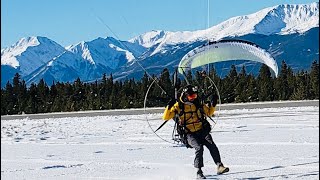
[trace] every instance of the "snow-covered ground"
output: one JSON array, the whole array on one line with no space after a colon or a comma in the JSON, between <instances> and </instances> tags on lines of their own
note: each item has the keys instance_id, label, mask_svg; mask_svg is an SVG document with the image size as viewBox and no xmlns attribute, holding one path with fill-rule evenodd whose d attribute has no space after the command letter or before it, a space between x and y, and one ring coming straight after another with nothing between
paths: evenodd
<instances>
[{"instance_id":1,"label":"snow-covered ground","mask_svg":"<svg viewBox=\"0 0 320 180\"><path fill-rule=\"evenodd\" d=\"M194 149L188 149L175 144L171 144L160 139L152 132L146 119L147 118L154 129L162 123L161 114L153 114L145 115L136 115L80 117L37 119L33 119L1 120L1 179L122 179L195 179L196 170L193 166ZM219 121L215 126L212 133L214 140L220 151L224 165L230 166L230 172L224 175L216 175L216 167L206 148L204 153L205 165L203 169L208 179L283 179L287 178L304 179L319 179L319 107L293 107L225 110L219 111L219 116L214 119ZM173 123L169 121L157 134L166 140L170 140L171 136Z\"/></svg>"}]
</instances>

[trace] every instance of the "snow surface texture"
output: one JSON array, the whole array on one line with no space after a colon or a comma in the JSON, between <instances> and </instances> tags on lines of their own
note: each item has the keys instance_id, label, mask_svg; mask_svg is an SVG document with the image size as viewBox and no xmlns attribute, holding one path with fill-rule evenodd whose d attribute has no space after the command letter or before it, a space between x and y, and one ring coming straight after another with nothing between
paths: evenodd
<instances>
[{"instance_id":1,"label":"snow surface texture","mask_svg":"<svg viewBox=\"0 0 320 180\"><path fill-rule=\"evenodd\" d=\"M154 129L162 123L161 114L143 115L104 116L88 117L42 119L36 120L26 119L1 121L1 179L150 179L195 179L196 170L193 166L194 154L194 149L188 149L177 144L171 144L161 140L152 132L146 120L146 116ZM212 131L213 138L219 149L222 157L223 163L230 168L230 172L223 175L216 175L216 166L205 147L204 160L205 166L203 170L208 179L283 179L287 178L294 179L319 179L319 107L304 107L225 110L219 112L218 122ZM158 133L162 138L170 140L173 122L169 121Z\"/></svg>"}]
</instances>

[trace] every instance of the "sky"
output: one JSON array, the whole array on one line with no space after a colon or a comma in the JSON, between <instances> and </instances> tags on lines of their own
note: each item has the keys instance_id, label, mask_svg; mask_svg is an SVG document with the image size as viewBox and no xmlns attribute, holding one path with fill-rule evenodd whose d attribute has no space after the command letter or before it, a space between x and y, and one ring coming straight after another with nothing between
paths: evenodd
<instances>
[{"instance_id":1,"label":"sky","mask_svg":"<svg viewBox=\"0 0 320 180\"><path fill-rule=\"evenodd\" d=\"M20 39L24 37L35 36L45 36L64 46L75 44L81 41L90 41L100 37L106 37L111 36L121 40L127 40L144 33L153 30L180 31L191 31L204 29L218 24L232 17L245 15L253 13L265 8L282 4L305 4L319 1L313 0L219 0L117 0L80 0L74 1L56 0L52 1L34 0L1 0L1 49L8 47L15 43Z\"/></svg>"},{"instance_id":2,"label":"sky","mask_svg":"<svg viewBox=\"0 0 320 180\"><path fill-rule=\"evenodd\" d=\"M193 166L195 150L172 143L171 138L174 124L171 120L156 133L170 143L163 141L152 132L146 120L147 117L154 130L163 122L161 113L153 114L75 117L76 113L63 118L54 118L34 119L30 118L9 120L1 120L1 179L76 179L85 180L89 179L100 180L118 179L123 180L194 180L196 176L196 170ZM246 109L246 106L241 106L241 109L221 110L219 117L213 117L217 123L212 130L212 137L219 150L223 164L229 167L230 171L223 175L216 175L216 167L207 148L204 148L204 166L202 170L208 179L282 179L319 180L319 106L312 106Z\"/></svg>"}]
</instances>

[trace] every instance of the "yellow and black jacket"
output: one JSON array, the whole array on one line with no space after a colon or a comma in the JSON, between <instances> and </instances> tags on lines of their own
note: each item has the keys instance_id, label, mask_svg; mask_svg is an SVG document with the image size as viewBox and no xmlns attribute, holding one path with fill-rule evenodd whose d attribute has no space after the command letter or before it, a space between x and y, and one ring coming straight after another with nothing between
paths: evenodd
<instances>
[{"instance_id":1,"label":"yellow and black jacket","mask_svg":"<svg viewBox=\"0 0 320 180\"><path fill-rule=\"evenodd\" d=\"M197 108L196 105L190 102L184 102L180 96L180 102L176 102L169 110L167 105L163 115L163 119L165 120L169 120L173 118L174 118L176 112L179 116L179 122L182 126L185 122L186 124L186 128L187 128L189 132L195 132L203 128L202 125L202 121L201 119L203 115L202 114L200 108ZM207 104L203 104L202 107L204 115L209 116L211 117L214 113L215 109L215 107L206 105ZM183 103L181 104L179 106L179 103ZM182 109L181 105L183 105Z\"/></svg>"}]
</instances>

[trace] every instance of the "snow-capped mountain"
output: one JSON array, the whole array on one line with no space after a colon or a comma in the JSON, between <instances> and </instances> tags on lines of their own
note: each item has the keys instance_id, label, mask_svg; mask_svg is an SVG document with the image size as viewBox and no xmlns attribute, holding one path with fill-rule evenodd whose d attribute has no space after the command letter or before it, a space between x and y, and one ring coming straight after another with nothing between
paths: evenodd
<instances>
[{"instance_id":1,"label":"snow-capped mountain","mask_svg":"<svg viewBox=\"0 0 320 180\"><path fill-rule=\"evenodd\" d=\"M106 66L112 69L115 69L120 66L124 63L129 62L135 59L135 56L141 55L145 50L145 48L138 47L135 43L135 47L129 46L130 43L124 42L119 41L111 37L104 38L99 38L89 42L80 42L79 44L75 45L68 46L66 49L71 52L75 54L79 55L85 60L93 64L99 65ZM126 49L136 49L132 52Z\"/></svg>"},{"instance_id":2,"label":"snow-capped mountain","mask_svg":"<svg viewBox=\"0 0 320 180\"><path fill-rule=\"evenodd\" d=\"M255 13L231 18L221 23L204 30L171 32L170 31L154 30L133 38L127 41L121 41L111 37L103 38L98 38L88 42L82 42L64 48L50 39L43 37L34 37L24 38L15 44L8 48L1 50L1 74L2 78L1 82L2 88L15 72L19 72L28 83L37 82L43 77L49 85L53 81L73 81L78 77L85 81L100 79L103 73L113 73L115 78L138 77L142 77L144 69L140 67L141 64L151 73L157 74L165 67L173 68L177 66L183 55L193 48L200 45L209 40L217 40L229 38L237 38L251 41L268 50L275 58L279 63L283 60L289 61L288 65L296 65L296 69L305 69L311 64L310 62L319 58L319 3L315 2L310 4L286 4L263 9ZM136 58L140 63L138 64Z\"/></svg>"},{"instance_id":3,"label":"snow-capped mountain","mask_svg":"<svg viewBox=\"0 0 320 180\"><path fill-rule=\"evenodd\" d=\"M2 54L1 58L2 68L5 72L2 72L2 88L8 80L12 79L12 76L17 72L22 75L27 84L35 83L43 78L48 84L59 81L62 82L71 81L79 77L83 80L90 80L100 78L103 73L109 74L115 71L119 67L134 60L135 56L139 56L147 49L139 45L128 42L121 42L111 37L103 38L98 38L89 42L82 42L64 48L53 41L45 37L46 41L41 37L31 37L27 38L23 38L16 44L7 49L2 50ZM20 60L20 54L24 54L26 58ZM53 48L51 44L57 44L59 48ZM129 47L136 50L133 52L128 51ZM29 48L31 46L36 46L35 50ZM25 71L26 68L33 68L29 71ZM40 56L33 56L39 52ZM41 39L41 43L38 42L37 39ZM55 51L55 54L50 54ZM26 65L22 63L28 63Z\"/></svg>"},{"instance_id":4,"label":"snow-capped mountain","mask_svg":"<svg viewBox=\"0 0 320 180\"><path fill-rule=\"evenodd\" d=\"M1 65L8 65L16 69L18 69L22 76L30 74L33 71L49 61L53 58L62 54L65 50L65 48L53 41L45 37L36 36L38 37L33 37L23 38L16 43L10 47L1 51Z\"/></svg>"},{"instance_id":5,"label":"snow-capped mountain","mask_svg":"<svg viewBox=\"0 0 320 180\"><path fill-rule=\"evenodd\" d=\"M141 35L136 37L129 40L129 42L136 43L137 43L143 46L144 47L149 48L153 46L162 42L167 34L171 32L169 32L158 30L153 30L153 31L145 33Z\"/></svg>"},{"instance_id":6,"label":"snow-capped mountain","mask_svg":"<svg viewBox=\"0 0 320 180\"><path fill-rule=\"evenodd\" d=\"M264 9L255 13L248 15L235 17L228 20L220 24L209 29L210 32L218 32L217 38L221 37L234 36L241 36L247 34L261 34L263 35L280 34L302 33L314 27L319 27L319 3L314 3L303 5L280 5L269 8Z\"/></svg>"},{"instance_id":7,"label":"snow-capped mountain","mask_svg":"<svg viewBox=\"0 0 320 180\"><path fill-rule=\"evenodd\" d=\"M227 20L219 24L207 29L190 32L191 31L173 32L165 32L161 39L160 45L151 53L152 55L162 51L163 47L167 45L172 45L180 43L190 43L201 40L218 40L227 37L242 36L248 34L256 34L267 35L278 34L283 35L295 33L302 33L314 27L319 27L319 2L301 5L280 5L264 9L252 14L234 17ZM156 32L151 32L133 39L139 39L139 41L133 41L138 42L143 46L147 47L155 36L151 36Z\"/></svg>"}]
</instances>

